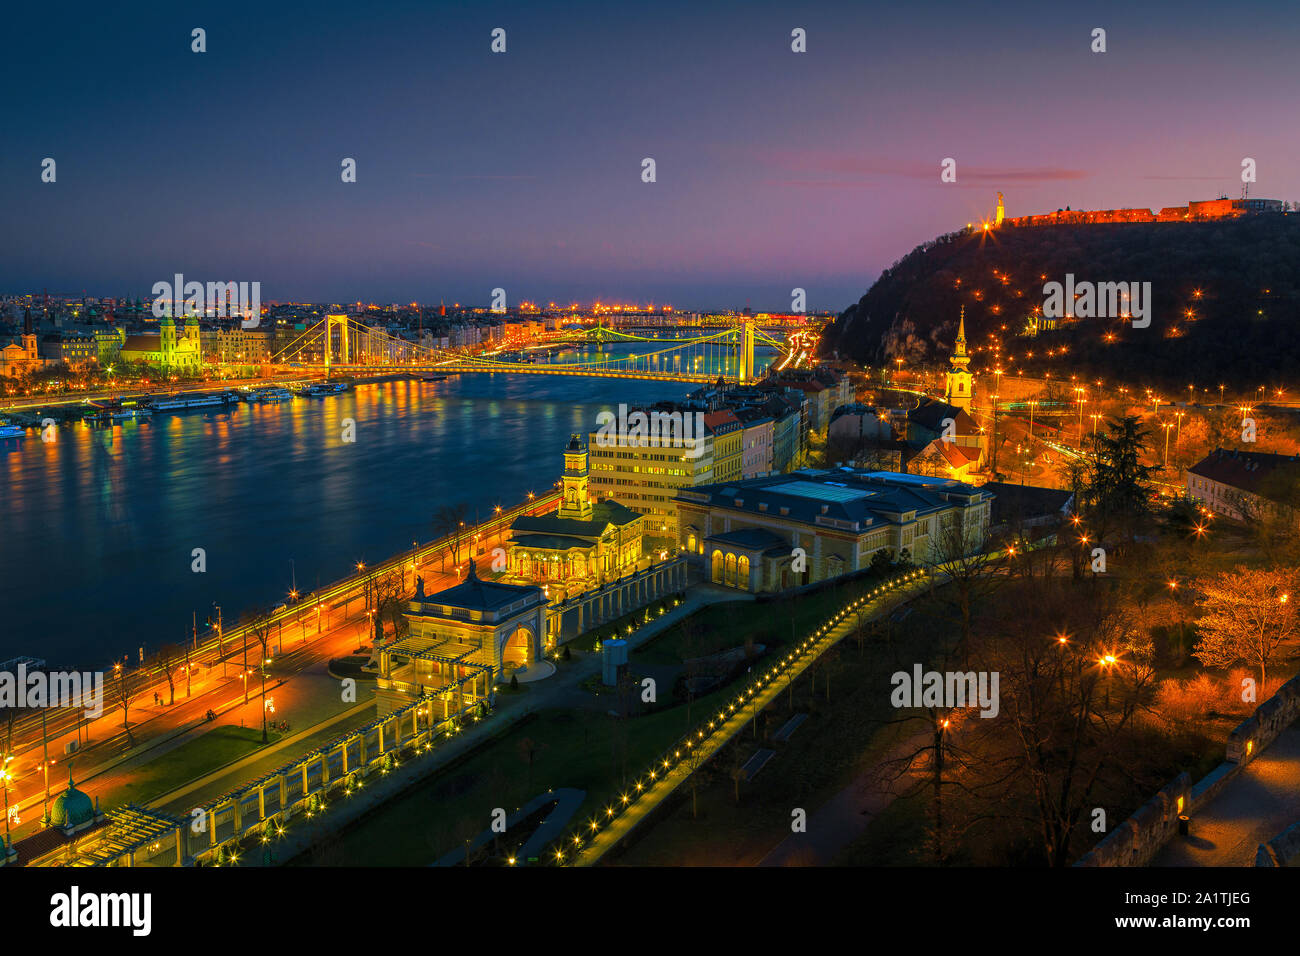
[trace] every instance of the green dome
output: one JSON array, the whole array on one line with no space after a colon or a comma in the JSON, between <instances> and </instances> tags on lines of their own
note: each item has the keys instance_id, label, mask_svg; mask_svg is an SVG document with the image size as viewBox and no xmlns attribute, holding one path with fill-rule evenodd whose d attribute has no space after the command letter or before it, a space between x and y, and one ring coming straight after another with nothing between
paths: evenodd
<instances>
[{"instance_id":1,"label":"green dome","mask_svg":"<svg viewBox=\"0 0 1300 956\"><path fill-rule=\"evenodd\" d=\"M49 813L50 826L59 828L80 826L94 819L94 805L87 795L76 789L70 777L68 789L54 800Z\"/></svg>"}]
</instances>

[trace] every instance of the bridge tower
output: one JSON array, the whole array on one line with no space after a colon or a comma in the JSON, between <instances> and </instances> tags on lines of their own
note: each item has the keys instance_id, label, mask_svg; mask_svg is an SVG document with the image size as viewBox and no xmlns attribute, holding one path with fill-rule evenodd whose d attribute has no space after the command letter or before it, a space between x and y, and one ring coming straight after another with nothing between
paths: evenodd
<instances>
[{"instance_id":1,"label":"bridge tower","mask_svg":"<svg viewBox=\"0 0 1300 956\"><path fill-rule=\"evenodd\" d=\"M339 337L340 345L339 352L341 365L349 363L348 317L344 315L326 315L325 323L323 351L326 375L328 379L333 348L333 333L336 325L339 329Z\"/></svg>"},{"instance_id":2,"label":"bridge tower","mask_svg":"<svg viewBox=\"0 0 1300 956\"><path fill-rule=\"evenodd\" d=\"M738 380L739 384L748 384L756 379L754 364L754 331L752 319L747 317L741 326L737 368Z\"/></svg>"}]
</instances>

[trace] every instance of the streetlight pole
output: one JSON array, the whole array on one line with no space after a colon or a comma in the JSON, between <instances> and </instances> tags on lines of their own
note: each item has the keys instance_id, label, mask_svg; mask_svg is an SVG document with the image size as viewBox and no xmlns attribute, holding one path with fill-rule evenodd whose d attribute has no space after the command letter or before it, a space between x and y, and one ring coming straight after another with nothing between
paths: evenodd
<instances>
[{"instance_id":1,"label":"streetlight pole","mask_svg":"<svg viewBox=\"0 0 1300 956\"><path fill-rule=\"evenodd\" d=\"M13 759L7 752L0 766L0 786L4 791L5 829L6 828L5 850L6 854L12 844L10 832L10 820L8 794L8 782L11 777L7 767Z\"/></svg>"},{"instance_id":2,"label":"streetlight pole","mask_svg":"<svg viewBox=\"0 0 1300 956\"><path fill-rule=\"evenodd\" d=\"M44 819L49 820L48 804L49 802L49 786L48 769L49 765L48 750L48 738L46 726L46 708L42 708L42 733L44 784Z\"/></svg>"},{"instance_id":3,"label":"streetlight pole","mask_svg":"<svg viewBox=\"0 0 1300 956\"><path fill-rule=\"evenodd\" d=\"M223 674L223 678L227 677L226 666L226 662L224 652L222 610L214 601L213 606L217 613L217 618L216 627L219 645L219 656L221 659Z\"/></svg>"}]
</instances>

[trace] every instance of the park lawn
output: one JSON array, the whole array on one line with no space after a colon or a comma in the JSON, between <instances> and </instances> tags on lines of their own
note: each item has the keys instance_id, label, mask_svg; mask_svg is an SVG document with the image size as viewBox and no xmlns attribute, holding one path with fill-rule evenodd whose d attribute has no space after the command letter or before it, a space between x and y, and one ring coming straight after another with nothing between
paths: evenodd
<instances>
[{"instance_id":1,"label":"park lawn","mask_svg":"<svg viewBox=\"0 0 1300 956\"><path fill-rule=\"evenodd\" d=\"M811 814L860 777L924 725L920 720L893 724L900 714L889 704L890 674L917 661L929 661L951 637L935 630L916 627L907 622L893 641L866 640L860 652L856 638L846 638L835 647L830 667L819 667L815 694L807 671L789 692L779 695L759 719L758 739L749 731L743 732L703 767L697 793L698 816L692 814L691 787L685 783L656 819L635 836L627 848L607 861L621 865L756 865L790 833L792 808L802 808ZM764 745L777 753L753 781L740 783L741 802L737 806L732 772ZM798 712L810 715L784 744L764 740ZM830 673L830 700L826 701L825 674Z\"/></svg>"},{"instance_id":2,"label":"park lawn","mask_svg":"<svg viewBox=\"0 0 1300 956\"><path fill-rule=\"evenodd\" d=\"M578 709L544 711L483 746L407 794L395 798L344 832L320 857L348 865L425 865L488 826L493 808L512 810L548 788L569 787L588 791L570 826L584 826L642 775L656 756L730 699L743 676L689 705L677 704L628 721L621 732L620 722L600 712ZM775 646L790 642L789 621L793 615L795 632L802 637L825 622L843 604L878 585L878 579L871 577L813 594L772 602L732 602L707 606L694 614L706 639L695 643L701 654L739 646L748 634L769 626L774 617L785 622L786 633L754 637L755 642ZM633 666L658 663L679 664L688 638L680 623L646 645L655 653L634 657ZM527 761L519 746L528 739L538 746L530 785Z\"/></svg>"},{"instance_id":3,"label":"park lawn","mask_svg":"<svg viewBox=\"0 0 1300 956\"><path fill-rule=\"evenodd\" d=\"M102 805L112 807L128 803L143 805L216 769L262 748L260 728L242 728L231 725L218 727L136 768L129 783L114 787L100 794ZM272 744L279 736L271 733L270 738Z\"/></svg>"},{"instance_id":4,"label":"park lawn","mask_svg":"<svg viewBox=\"0 0 1300 956\"><path fill-rule=\"evenodd\" d=\"M881 579L872 574L863 578L819 591L773 601L741 601L710 604L632 652L633 662L645 665L679 665L685 658L706 656L742 645L747 638L771 648L784 646L820 627L832 614L863 593L878 586Z\"/></svg>"},{"instance_id":5,"label":"park lawn","mask_svg":"<svg viewBox=\"0 0 1300 956\"><path fill-rule=\"evenodd\" d=\"M899 797L881 811L873 820L871 825L836 856L833 866L911 866L924 865L927 861L926 852L930 838L930 810L932 794L928 788L923 788L916 792Z\"/></svg>"},{"instance_id":6,"label":"park lawn","mask_svg":"<svg viewBox=\"0 0 1300 956\"><path fill-rule=\"evenodd\" d=\"M488 826L494 807L511 812L544 790L565 787L585 790L588 795L564 832L587 825L593 817L639 779L653 760L686 731L685 704L622 722L603 713L578 709L548 710L529 718L405 794L393 799L341 834L328 850L328 858L350 866L427 865ZM692 713L693 725L730 698L725 688L694 702ZM530 784L528 762L521 745L528 740L536 747ZM503 840L503 849L528 838L522 831L514 840ZM309 856L297 862L311 862Z\"/></svg>"}]
</instances>

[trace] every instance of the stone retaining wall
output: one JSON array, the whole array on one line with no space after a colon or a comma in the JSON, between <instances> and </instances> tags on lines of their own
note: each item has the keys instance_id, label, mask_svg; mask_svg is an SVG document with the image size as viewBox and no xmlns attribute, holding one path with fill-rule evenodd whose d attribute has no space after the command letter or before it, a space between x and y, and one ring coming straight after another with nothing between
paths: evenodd
<instances>
[{"instance_id":1,"label":"stone retaining wall","mask_svg":"<svg viewBox=\"0 0 1300 956\"><path fill-rule=\"evenodd\" d=\"M1252 760L1300 716L1300 674L1283 684L1276 694L1258 707L1253 715L1232 731L1226 743L1226 760L1192 787L1188 773L1181 774L1077 861L1076 866L1145 866L1177 831L1177 818L1180 813L1194 814L1203 808ZM1300 823L1259 848L1260 857L1269 858L1270 852L1285 860L1300 855ZM1283 863L1260 863L1257 856L1257 865L1287 865Z\"/></svg>"},{"instance_id":2,"label":"stone retaining wall","mask_svg":"<svg viewBox=\"0 0 1300 956\"><path fill-rule=\"evenodd\" d=\"M1271 867L1300 866L1300 822L1297 822L1269 841L1258 848L1255 863L1255 867Z\"/></svg>"}]
</instances>

